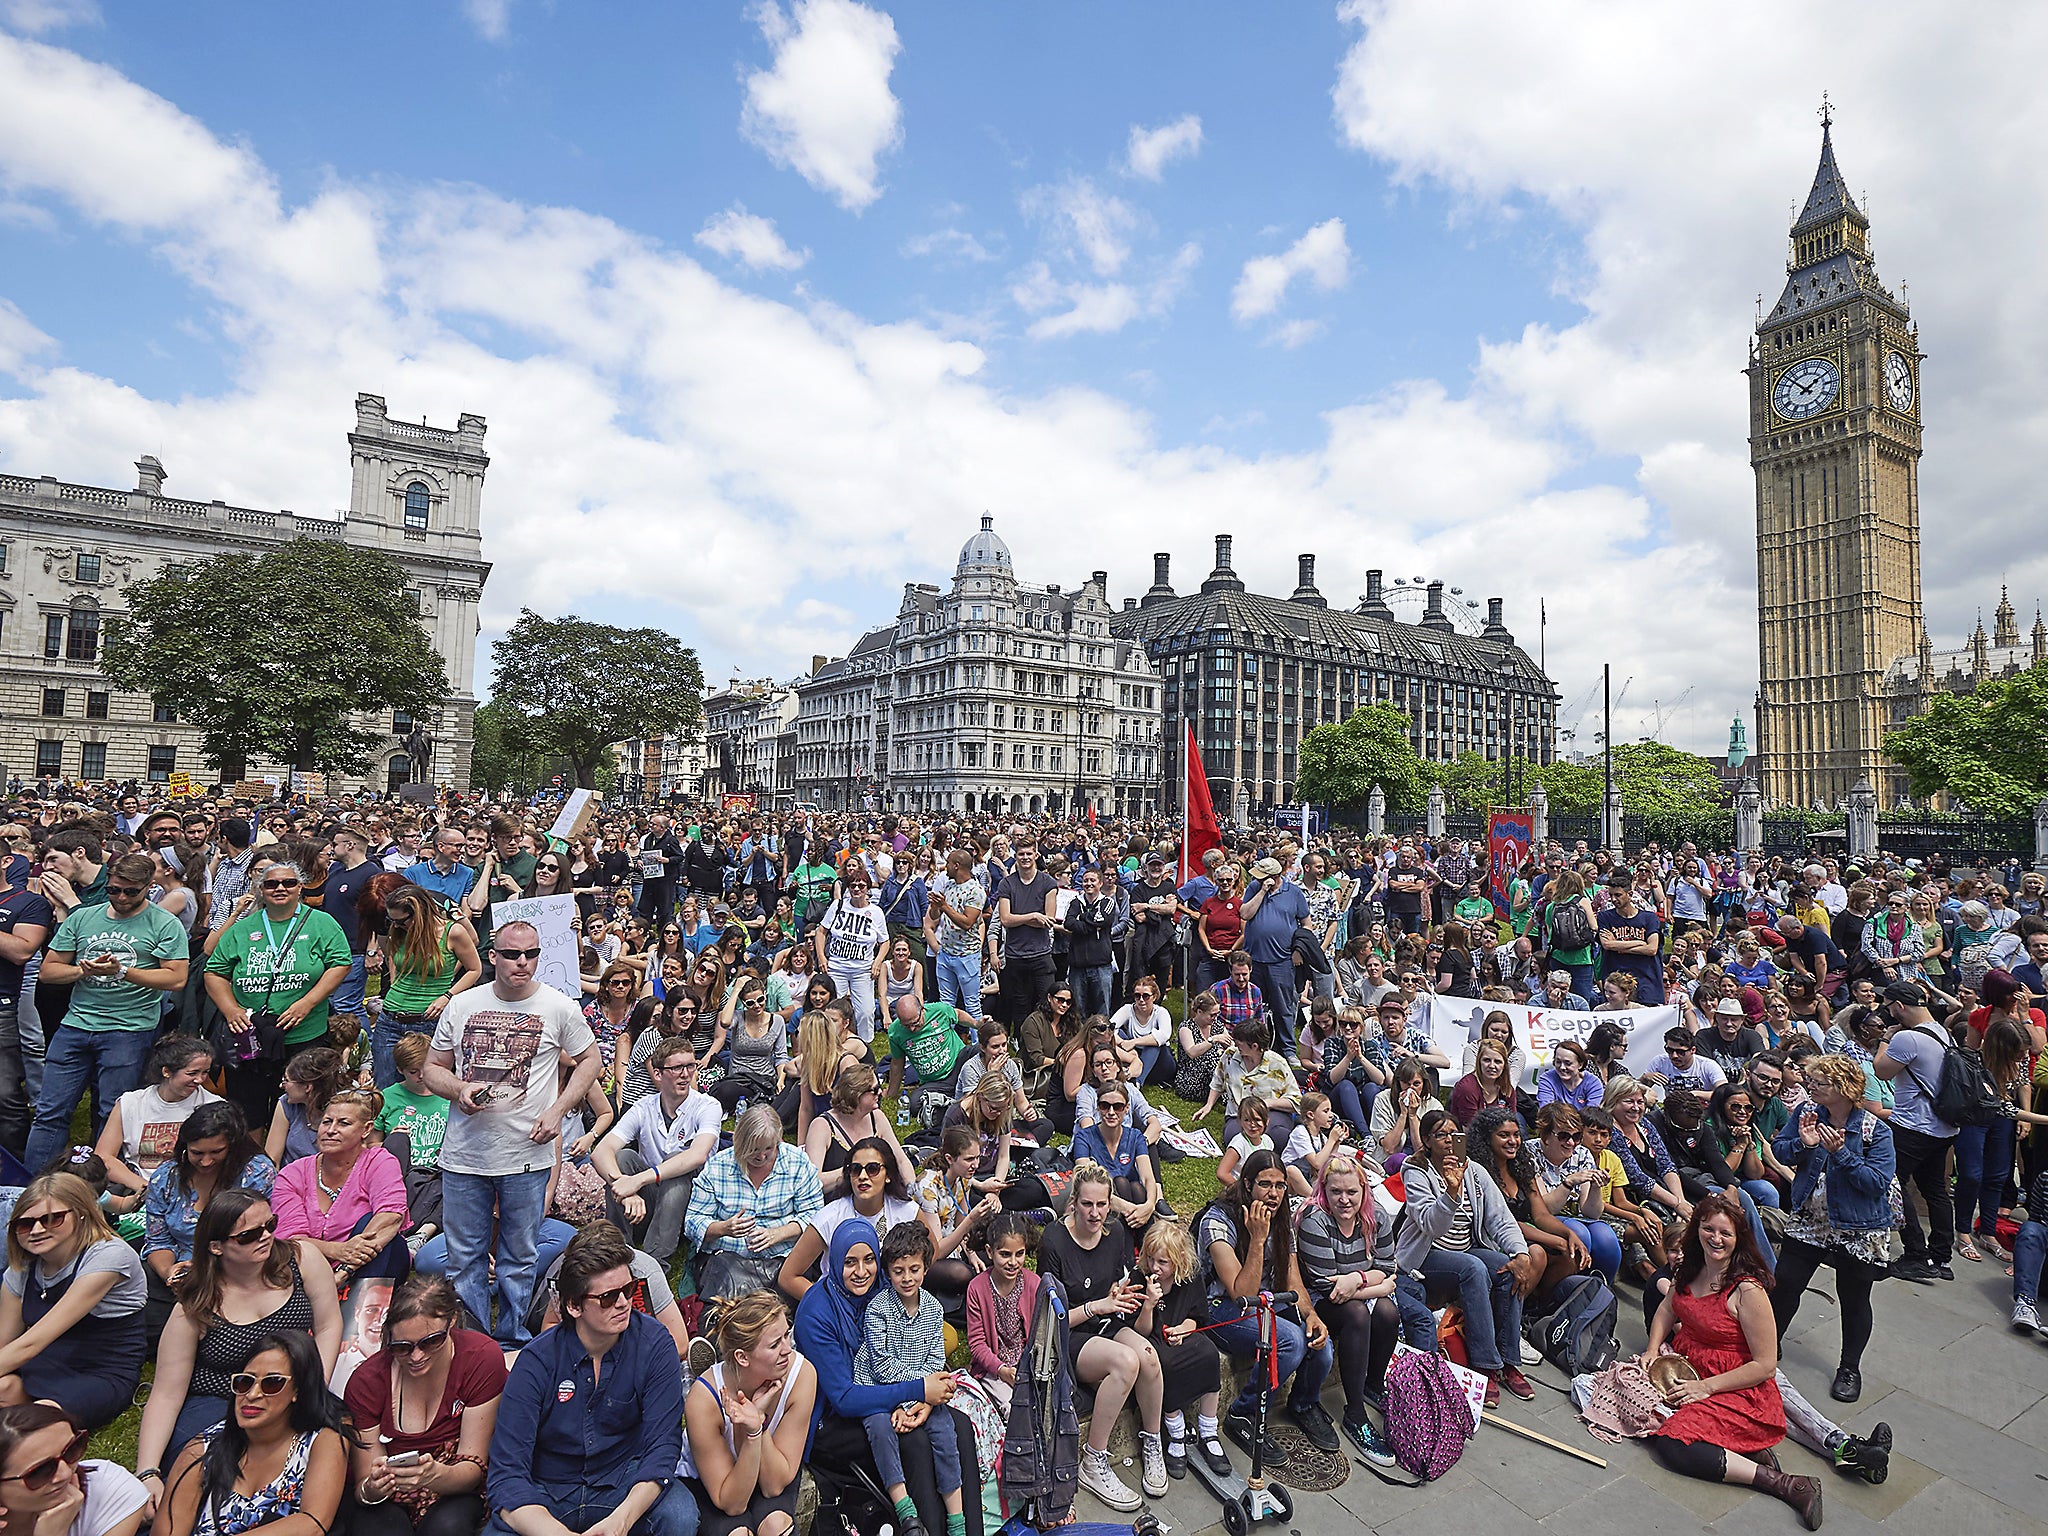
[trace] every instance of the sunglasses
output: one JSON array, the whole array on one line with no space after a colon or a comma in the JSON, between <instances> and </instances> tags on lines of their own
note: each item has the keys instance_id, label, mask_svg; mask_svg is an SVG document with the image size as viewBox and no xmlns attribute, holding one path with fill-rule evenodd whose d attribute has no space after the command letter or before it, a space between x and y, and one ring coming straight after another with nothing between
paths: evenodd
<instances>
[{"instance_id":1,"label":"sunglasses","mask_svg":"<svg viewBox=\"0 0 2048 1536\"><path fill-rule=\"evenodd\" d=\"M1752 1113L1752 1105L1745 1101L1731 1101L1725 1106L1728 1114L1733 1115L1739 1114L1747 1115Z\"/></svg>"},{"instance_id":2,"label":"sunglasses","mask_svg":"<svg viewBox=\"0 0 2048 1536\"><path fill-rule=\"evenodd\" d=\"M266 879L260 883L260 888L266 890L280 890L298 888L303 882L295 877L290 879Z\"/></svg>"},{"instance_id":3,"label":"sunglasses","mask_svg":"<svg viewBox=\"0 0 2048 1536\"><path fill-rule=\"evenodd\" d=\"M145 891L146 887L139 885L110 883L104 888L109 896L124 897L137 895Z\"/></svg>"},{"instance_id":4,"label":"sunglasses","mask_svg":"<svg viewBox=\"0 0 2048 1536\"><path fill-rule=\"evenodd\" d=\"M0 1478L0 1482L19 1481L30 1491L39 1491L49 1486L61 1465L76 1465L81 1458L89 1440L89 1432L81 1430L67 1443L57 1456L40 1461L23 1473Z\"/></svg>"},{"instance_id":5,"label":"sunglasses","mask_svg":"<svg viewBox=\"0 0 2048 1536\"><path fill-rule=\"evenodd\" d=\"M630 989L634 984L631 978L618 978L605 984L615 988L625 988Z\"/></svg>"},{"instance_id":6,"label":"sunglasses","mask_svg":"<svg viewBox=\"0 0 2048 1536\"><path fill-rule=\"evenodd\" d=\"M498 948L495 952L498 957L509 960L521 960L538 959L542 951L538 946L529 948L518 949Z\"/></svg>"},{"instance_id":7,"label":"sunglasses","mask_svg":"<svg viewBox=\"0 0 2048 1536\"><path fill-rule=\"evenodd\" d=\"M583 1305L587 1309L609 1310L622 1304L629 1303L634 1293L635 1287L633 1283L608 1290L587 1293L583 1300Z\"/></svg>"},{"instance_id":8,"label":"sunglasses","mask_svg":"<svg viewBox=\"0 0 2048 1536\"><path fill-rule=\"evenodd\" d=\"M1121 1113L1127 1106L1127 1101L1120 1099L1106 1099L1098 1097L1098 1108L1104 1111L1115 1110Z\"/></svg>"},{"instance_id":9,"label":"sunglasses","mask_svg":"<svg viewBox=\"0 0 2048 1536\"><path fill-rule=\"evenodd\" d=\"M238 1398L260 1392L266 1398L278 1396L292 1384L291 1375L283 1373L269 1373L259 1376L245 1371L231 1376L230 1381L232 1395Z\"/></svg>"},{"instance_id":10,"label":"sunglasses","mask_svg":"<svg viewBox=\"0 0 2048 1536\"><path fill-rule=\"evenodd\" d=\"M877 1176L883 1174L886 1166L880 1162L861 1162L847 1164L848 1174L854 1177Z\"/></svg>"},{"instance_id":11,"label":"sunglasses","mask_svg":"<svg viewBox=\"0 0 2048 1536\"><path fill-rule=\"evenodd\" d=\"M52 1232L61 1231L70 1220L73 1214L69 1209L62 1208L45 1213L17 1216L12 1223L13 1231L18 1235L25 1235L46 1228Z\"/></svg>"},{"instance_id":12,"label":"sunglasses","mask_svg":"<svg viewBox=\"0 0 2048 1536\"><path fill-rule=\"evenodd\" d=\"M387 1337L384 1343L385 1350L389 1353L408 1356L432 1354L450 1337L450 1329L444 1328L426 1335L415 1341L405 1341Z\"/></svg>"},{"instance_id":13,"label":"sunglasses","mask_svg":"<svg viewBox=\"0 0 2048 1536\"><path fill-rule=\"evenodd\" d=\"M239 1230L228 1235L228 1240L244 1247L252 1247L275 1234L278 1226L278 1218L274 1215L260 1226Z\"/></svg>"}]
</instances>

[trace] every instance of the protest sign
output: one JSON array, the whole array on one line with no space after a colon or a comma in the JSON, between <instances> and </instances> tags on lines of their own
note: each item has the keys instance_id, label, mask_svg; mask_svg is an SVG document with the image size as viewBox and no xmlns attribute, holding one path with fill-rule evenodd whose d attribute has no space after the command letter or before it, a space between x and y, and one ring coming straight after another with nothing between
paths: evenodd
<instances>
[{"instance_id":1,"label":"protest sign","mask_svg":"<svg viewBox=\"0 0 2048 1536\"><path fill-rule=\"evenodd\" d=\"M1620 1026L1628 1035L1622 1063L1632 1075L1640 1075L1663 1050L1663 1034L1679 1020L1677 1008L1668 1006L1601 1012L1538 1008L1432 995L1427 999L1428 1027L1435 1043L1452 1064L1449 1080L1461 1073L1465 1048L1479 1037L1485 1016L1495 1010L1508 1014L1515 1044L1526 1062L1525 1081L1516 1085L1528 1091L1534 1088L1536 1074L1547 1066L1556 1043L1567 1038L1583 1044L1599 1024L1606 1022Z\"/></svg>"},{"instance_id":2,"label":"protest sign","mask_svg":"<svg viewBox=\"0 0 2048 1536\"><path fill-rule=\"evenodd\" d=\"M596 814L598 797L593 790L579 788L568 796L559 815L547 834L549 838L564 846L572 839L583 835Z\"/></svg>"},{"instance_id":3,"label":"protest sign","mask_svg":"<svg viewBox=\"0 0 2048 1536\"><path fill-rule=\"evenodd\" d=\"M542 953L538 962L537 979L577 1001L581 996L581 979L578 935L572 924L577 915L576 900L571 894L504 901L491 904L492 933L497 933L507 922L531 922L538 932Z\"/></svg>"},{"instance_id":4,"label":"protest sign","mask_svg":"<svg viewBox=\"0 0 2048 1536\"><path fill-rule=\"evenodd\" d=\"M1491 897L1498 917L1505 921L1510 917L1509 894L1515 875L1530 858L1533 841L1533 814L1529 812L1492 811L1488 819L1488 850Z\"/></svg>"}]
</instances>

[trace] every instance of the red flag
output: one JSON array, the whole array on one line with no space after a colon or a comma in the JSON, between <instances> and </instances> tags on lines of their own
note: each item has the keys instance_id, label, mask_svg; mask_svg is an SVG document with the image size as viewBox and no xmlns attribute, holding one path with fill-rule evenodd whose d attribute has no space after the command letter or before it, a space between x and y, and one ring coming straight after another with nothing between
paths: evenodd
<instances>
[{"instance_id":1,"label":"red flag","mask_svg":"<svg viewBox=\"0 0 2048 1536\"><path fill-rule=\"evenodd\" d=\"M1091 801L1087 808L1088 822L1091 828L1098 826L1096 810Z\"/></svg>"},{"instance_id":2,"label":"red flag","mask_svg":"<svg viewBox=\"0 0 2048 1536\"><path fill-rule=\"evenodd\" d=\"M1221 847L1222 840L1193 727L1190 719L1185 726L1183 777L1183 821L1179 881L1182 886L1202 871L1202 857L1209 849Z\"/></svg>"}]
</instances>

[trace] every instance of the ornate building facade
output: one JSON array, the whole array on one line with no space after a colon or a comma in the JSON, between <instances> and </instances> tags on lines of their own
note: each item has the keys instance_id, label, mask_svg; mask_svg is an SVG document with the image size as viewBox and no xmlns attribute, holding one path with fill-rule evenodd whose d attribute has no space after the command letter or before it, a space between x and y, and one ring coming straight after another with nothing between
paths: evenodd
<instances>
[{"instance_id":1,"label":"ornate building facade","mask_svg":"<svg viewBox=\"0 0 2048 1536\"><path fill-rule=\"evenodd\" d=\"M1755 478L1760 646L1757 710L1757 775L1766 800L1784 805L1835 804L1865 779L1887 805L1905 793L1905 775L1882 754L1897 695L1886 686L1897 662L1924 654L1917 467L1922 449L1921 351L1908 307L1878 280L1867 217L1855 203L1838 168L1825 109L1820 160L1808 198L1792 227L1784 292L1758 323L1748 362L1751 456Z\"/></svg>"},{"instance_id":2,"label":"ornate building facade","mask_svg":"<svg viewBox=\"0 0 2048 1536\"><path fill-rule=\"evenodd\" d=\"M879 808L882 788L880 768L887 755L887 717L895 652L896 625L872 628L858 640L845 657L814 656L811 673L793 686L797 701L794 789L798 802L837 812Z\"/></svg>"},{"instance_id":3,"label":"ornate building facade","mask_svg":"<svg viewBox=\"0 0 2048 1536\"><path fill-rule=\"evenodd\" d=\"M329 782L331 788L394 787L413 775L404 740L418 727L431 741L430 778L467 788L473 739L473 678L480 596L491 567L481 555L481 493L487 466L484 417L463 413L453 429L392 420L381 396L356 397L348 509L334 514L252 509L165 496L166 469L153 456L140 459L133 490L71 485L51 476L0 475L0 767L7 777L161 781L177 771L207 783L213 770L200 755L200 733L145 697L114 689L98 668L102 625L122 612L124 590L175 563L198 561L231 549L263 551L301 535L382 550L400 564L451 690L436 719L378 716L386 734L368 773Z\"/></svg>"},{"instance_id":4,"label":"ornate building facade","mask_svg":"<svg viewBox=\"0 0 2048 1536\"><path fill-rule=\"evenodd\" d=\"M1463 607L1445 607L1445 584L1436 580L1390 593L1379 570L1366 571L1366 591L1354 610L1334 609L1316 587L1314 554L1300 555L1297 589L1285 599L1250 593L1232 566L1232 536L1216 536L1214 567L1197 592L1178 596L1169 582L1169 554L1156 554L1153 586L1116 616L1114 632L1145 650L1159 679L1162 782L1177 786L1186 721L1193 723L1216 810L1222 817L1288 804L1298 798L1299 741L1317 725L1342 721L1359 708L1388 702L1410 716L1412 742L1425 761L1448 761L1469 750L1496 761L1552 762L1556 743L1556 690L1505 626L1502 599L1488 598L1483 622ZM1178 813L1177 789L1163 808ZM1405 622L1395 604L1417 616Z\"/></svg>"}]
</instances>

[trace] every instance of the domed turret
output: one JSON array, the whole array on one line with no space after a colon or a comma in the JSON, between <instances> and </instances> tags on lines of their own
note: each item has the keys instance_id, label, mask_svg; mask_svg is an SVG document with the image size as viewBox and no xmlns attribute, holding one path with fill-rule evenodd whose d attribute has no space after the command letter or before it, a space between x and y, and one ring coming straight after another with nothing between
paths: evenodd
<instances>
[{"instance_id":1,"label":"domed turret","mask_svg":"<svg viewBox=\"0 0 2048 1536\"><path fill-rule=\"evenodd\" d=\"M1011 553L1005 541L993 531L993 515L983 513L980 530L963 545L956 569L956 577L975 575L991 575L1014 578Z\"/></svg>"}]
</instances>

